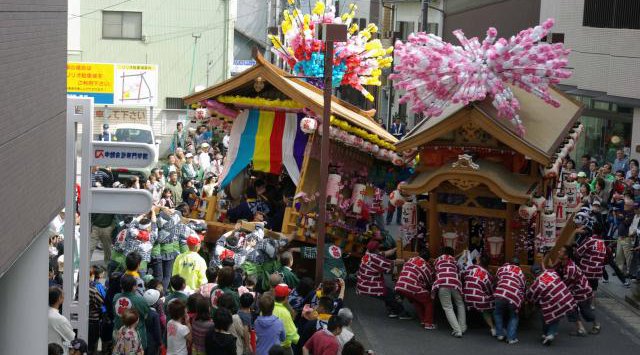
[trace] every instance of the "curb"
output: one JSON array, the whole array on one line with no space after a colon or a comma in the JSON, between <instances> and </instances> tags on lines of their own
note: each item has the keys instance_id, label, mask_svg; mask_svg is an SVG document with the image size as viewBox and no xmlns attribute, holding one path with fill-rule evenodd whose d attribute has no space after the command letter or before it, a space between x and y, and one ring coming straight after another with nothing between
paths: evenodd
<instances>
[{"instance_id":1,"label":"curb","mask_svg":"<svg viewBox=\"0 0 640 355\"><path fill-rule=\"evenodd\" d=\"M611 291L606 287L601 287L597 290L606 294L609 298L616 300L620 304L632 311L634 313L640 316L640 303L627 295L623 296L617 295L615 292ZM633 287L640 287L637 285Z\"/></svg>"}]
</instances>

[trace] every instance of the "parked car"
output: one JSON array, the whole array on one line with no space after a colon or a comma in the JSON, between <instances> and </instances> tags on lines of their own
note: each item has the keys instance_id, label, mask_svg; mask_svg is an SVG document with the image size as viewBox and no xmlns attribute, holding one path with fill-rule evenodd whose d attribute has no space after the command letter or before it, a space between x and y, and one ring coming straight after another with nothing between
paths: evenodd
<instances>
[{"instance_id":1,"label":"parked car","mask_svg":"<svg viewBox=\"0 0 640 355\"><path fill-rule=\"evenodd\" d=\"M123 142L144 143L153 145L155 152L155 159L154 163L157 163L160 141L156 140L151 126L143 124L120 124L115 127L112 136L112 141ZM134 176L138 176L142 185L147 180L153 166L145 168L112 167L112 171L116 180L122 182L128 180Z\"/></svg>"}]
</instances>

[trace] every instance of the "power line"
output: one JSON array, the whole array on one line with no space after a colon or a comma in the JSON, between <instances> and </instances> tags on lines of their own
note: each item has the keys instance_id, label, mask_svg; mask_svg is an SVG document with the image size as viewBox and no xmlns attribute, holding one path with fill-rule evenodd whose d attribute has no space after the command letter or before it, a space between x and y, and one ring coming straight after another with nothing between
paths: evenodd
<instances>
[{"instance_id":1,"label":"power line","mask_svg":"<svg viewBox=\"0 0 640 355\"><path fill-rule=\"evenodd\" d=\"M81 18L87 15L88 15L108 9L115 7L128 2L133 1L131 0L123 0L121 2L107 6L103 8L96 9L80 15L72 15L71 14L70 19Z\"/></svg>"}]
</instances>

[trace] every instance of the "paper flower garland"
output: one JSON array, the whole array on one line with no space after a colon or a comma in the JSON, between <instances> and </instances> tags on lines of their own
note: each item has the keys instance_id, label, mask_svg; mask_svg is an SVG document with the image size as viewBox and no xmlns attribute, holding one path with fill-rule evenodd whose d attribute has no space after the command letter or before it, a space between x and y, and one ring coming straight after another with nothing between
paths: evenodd
<instances>
[{"instance_id":1,"label":"paper flower garland","mask_svg":"<svg viewBox=\"0 0 640 355\"><path fill-rule=\"evenodd\" d=\"M395 88L406 91L400 102L410 103L414 112L422 112L428 116L439 116L445 107L451 103L464 103L483 100L489 95L493 100L492 104L497 109L500 116L508 119L515 125L517 133L523 136L524 128L518 115L519 103L508 84L515 85L537 96L549 104L556 107L560 104L549 95L549 86L569 77L572 73L565 68L568 62L569 51L560 43L549 44L538 42L547 35L554 23L550 18L541 25L524 30L507 40L503 38L496 40L497 32L496 28L489 28L486 37L481 44L477 38L467 39L459 29L453 32L460 42L462 47L443 42L441 38L431 34L419 33L410 35L407 43L396 42L396 53L400 63L395 66L396 73L391 75Z\"/></svg>"},{"instance_id":2,"label":"paper flower garland","mask_svg":"<svg viewBox=\"0 0 640 355\"><path fill-rule=\"evenodd\" d=\"M332 86L348 85L359 91L370 101L374 100L373 96L365 89L363 85L381 85L379 78L382 73L382 69L390 66L393 59L390 55L393 48L384 49L379 39L371 40L372 34L378 31L376 24L369 24L365 29L360 29L357 24L351 24L357 8L353 3L349 7L349 12L337 17L335 13L335 7L331 5L329 0L321 0L316 2L311 14L302 14L298 0L288 0L289 8L283 12L284 18L281 27L283 38L272 35L268 36L273 44L272 51L286 62L296 75L303 75L307 77L307 81L317 86L321 86L324 69L324 42L316 37L316 31L321 24L326 23L345 24L349 26L347 42L335 43L334 58L334 67L332 75Z\"/></svg>"}]
</instances>

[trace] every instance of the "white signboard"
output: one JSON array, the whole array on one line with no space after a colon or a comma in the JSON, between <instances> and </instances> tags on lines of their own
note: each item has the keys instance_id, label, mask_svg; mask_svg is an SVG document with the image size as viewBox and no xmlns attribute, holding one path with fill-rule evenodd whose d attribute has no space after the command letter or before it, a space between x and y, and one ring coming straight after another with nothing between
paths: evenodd
<instances>
[{"instance_id":1,"label":"white signboard","mask_svg":"<svg viewBox=\"0 0 640 355\"><path fill-rule=\"evenodd\" d=\"M124 106L158 106L158 66L149 64L115 64L114 87L114 104Z\"/></svg>"},{"instance_id":2,"label":"white signboard","mask_svg":"<svg viewBox=\"0 0 640 355\"><path fill-rule=\"evenodd\" d=\"M149 212L152 207L153 198L149 191L142 189L101 188L91 188L92 204L90 207L91 213L131 214L141 214Z\"/></svg>"},{"instance_id":3,"label":"white signboard","mask_svg":"<svg viewBox=\"0 0 640 355\"><path fill-rule=\"evenodd\" d=\"M92 146L92 154L93 160L92 165L105 166L128 167L137 167L142 168L151 165L157 161L155 150L153 145L142 143L134 143L93 141Z\"/></svg>"},{"instance_id":4,"label":"white signboard","mask_svg":"<svg viewBox=\"0 0 640 355\"><path fill-rule=\"evenodd\" d=\"M256 61L254 60L234 60L231 69L231 74L233 75L238 74L250 68L255 65L256 65Z\"/></svg>"}]
</instances>

